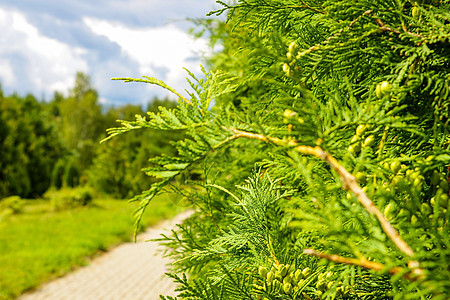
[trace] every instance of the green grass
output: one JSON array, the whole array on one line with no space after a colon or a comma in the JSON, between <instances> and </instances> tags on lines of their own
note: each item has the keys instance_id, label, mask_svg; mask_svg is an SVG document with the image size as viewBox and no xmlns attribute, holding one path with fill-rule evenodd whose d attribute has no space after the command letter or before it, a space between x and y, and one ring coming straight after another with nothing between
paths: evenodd
<instances>
[{"instance_id":1,"label":"green grass","mask_svg":"<svg viewBox=\"0 0 450 300\"><path fill-rule=\"evenodd\" d=\"M122 242L132 240L133 230L133 219L132 212L136 205L123 201L107 199L98 199L88 206L74 209L56 212L51 210L48 201L38 200L27 200L22 214L9 216L0 222L0 299L12 299L26 291L34 288L46 281L64 274L79 266L85 265L90 258ZM144 226L150 226L165 218L172 216L182 210L167 196L163 196L153 200L142 222Z\"/></svg>"}]
</instances>

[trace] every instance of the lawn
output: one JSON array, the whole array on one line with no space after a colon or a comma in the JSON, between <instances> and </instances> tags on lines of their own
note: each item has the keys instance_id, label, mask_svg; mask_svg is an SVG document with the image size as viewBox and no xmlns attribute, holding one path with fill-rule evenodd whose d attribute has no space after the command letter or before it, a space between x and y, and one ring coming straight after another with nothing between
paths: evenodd
<instances>
[{"instance_id":1,"label":"lawn","mask_svg":"<svg viewBox=\"0 0 450 300\"><path fill-rule=\"evenodd\" d=\"M48 202L43 200L27 200L23 213L3 219L0 223L0 299L12 299L26 291L35 288L44 282L67 273L78 266L86 265L90 258L101 253L122 242L132 240L133 228L133 219L132 212L136 205L122 200L98 199L88 206L62 211L52 211ZM150 226L165 218L172 216L182 210L170 196L162 196L154 199L143 219L143 226Z\"/></svg>"}]
</instances>

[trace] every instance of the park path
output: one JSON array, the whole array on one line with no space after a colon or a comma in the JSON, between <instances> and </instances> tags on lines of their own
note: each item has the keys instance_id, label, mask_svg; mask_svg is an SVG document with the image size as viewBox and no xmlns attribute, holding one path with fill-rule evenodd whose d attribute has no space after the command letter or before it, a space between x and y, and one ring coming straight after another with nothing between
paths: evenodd
<instances>
[{"instance_id":1,"label":"park path","mask_svg":"<svg viewBox=\"0 0 450 300\"><path fill-rule=\"evenodd\" d=\"M21 296L19 300L130 300L149 300L160 299L159 294L175 296L175 285L170 278L163 276L166 271L166 264L170 263L168 259L162 257L162 247L155 242L144 242L150 239L159 238L161 233L167 232L178 224L189 215L191 211L186 211L169 220L163 222L138 235L138 241L134 243L124 243L92 261L88 266L80 268L72 273L45 284L39 289Z\"/></svg>"}]
</instances>

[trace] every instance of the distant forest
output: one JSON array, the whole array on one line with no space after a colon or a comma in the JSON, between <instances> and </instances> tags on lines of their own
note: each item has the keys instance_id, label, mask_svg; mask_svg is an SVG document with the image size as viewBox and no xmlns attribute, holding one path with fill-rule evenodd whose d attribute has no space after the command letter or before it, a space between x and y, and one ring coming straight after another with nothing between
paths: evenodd
<instances>
[{"instance_id":1,"label":"distant forest","mask_svg":"<svg viewBox=\"0 0 450 300\"><path fill-rule=\"evenodd\" d=\"M38 101L36 97L30 94L23 97L16 94L4 95L0 85L0 198L16 195L25 198L39 198L50 188L74 187L82 185L89 185L98 191L120 198L126 198L138 193L147 188L153 180L140 170L147 166L149 157L172 151L165 138L156 131L146 130L132 132L119 139L115 139L103 144L98 143L106 136L106 129L117 126L116 120L133 120L136 114L144 115L145 113L141 106L128 104L120 107L102 107L98 99L98 93L91 84L89 76L79 72L67 98L57 91L50 101ZM148 103L147 111L156 111L159 106L171 107L177 104L167 99L154 99Z\"/></svg>"}]
</instances>

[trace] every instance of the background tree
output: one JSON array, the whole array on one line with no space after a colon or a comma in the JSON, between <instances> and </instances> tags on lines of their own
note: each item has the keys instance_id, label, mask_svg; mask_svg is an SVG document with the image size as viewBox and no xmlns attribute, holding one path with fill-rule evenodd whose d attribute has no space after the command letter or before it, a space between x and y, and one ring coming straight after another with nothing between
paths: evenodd
<instances>
[{"instance_id":1,"label":"background tree","mask_svg":"<svg viewBox=\"0 0 450 300\"><path fill-rule=\"evenodd\" d=\"M62 147L56 134L54 126L48 120L49 117L42 105L31 95L22 98L16 95L8 97L3 97L0 99L1 139L0 139L2 171L0 177L1 192L0 196L17 195L28 197L42 195L50 185L52 169L58 156L62 152Z\"/></svg>"},{"instance_id":2,"label":"background tree","mask_svg":"<svg viewBox=\"0 0 450 300\"><path fill-rule=\"evenodd\" d=\"M69 151L76 161L76 166L81 170L85 170L91 165L98 142L108 125L104 123L103 115L101 110L101 106L98 102L98 94L96 90L92 88L89 76L79 72L76 77L74 88L70 92L70 97L59 102L58 109L58 120L61 131L61 138Z\"/></svg>"},{"instance_id":3,"label":"background tree","mask_svg":"<svg viewBox=\"0 0 450 300\"><path fill-rule=\"evenodd\" d=\"M81 185L91 185L100 192L108 193L117 197L129 197L133 194L140 192L153 181L140 170L146 166L148 156L168 152L168 137L180 135L174 132L164 136L155 131L134 133L112 145L99 145L99 141L104 137L106 128L114 126L117 119L131 119L137 114L144 114L140 106L129 105L105 108L98 101L98 93L91 84L89 76L82 73L77 73L74 86L69 92L67 97L57 91L49 102L41 102L31 95L21 97L16 94L5 97L0 89L0 199L12 195L18 195L22 197L41 197L50 186L58 189L64 187L75 187ZM147 109L155 111L159 105L171 106L175 104L167 99L161 100L154 98L150 103Z\"/></svg>"}]
</instances>

